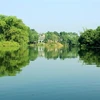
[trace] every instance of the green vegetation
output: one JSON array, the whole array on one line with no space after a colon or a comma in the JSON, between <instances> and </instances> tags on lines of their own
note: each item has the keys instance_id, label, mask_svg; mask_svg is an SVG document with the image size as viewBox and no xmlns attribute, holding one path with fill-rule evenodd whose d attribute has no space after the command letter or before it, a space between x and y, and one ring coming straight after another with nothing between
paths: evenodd
<instances>
[{"instance_id":1,"label":"green vegetation","mask_svg":"<svg viewBox=\"0 0 100 100\"><path fill-rule=\"evenodd\" d=\"M38 33L35 29L31 29L23 23L23 21L14 16L10 16L0 15L0 76L11 76L15 75L21 71L22 67L27 66L25 65L29 64L29 61L35 61L38 56L41 57L41 56L46 58L49 59L55 59L59 58L63 60L67 58L74 58L78 57L78 53L79 55L80 60L81 60L86 64L96 64L98 68L99 66L100 68L100 61L99 63L100 58L100 54L99 50L100 46L100 26L93 30L94 29L87 29L80 33L80 36L78 36L78 34L74 32L59 32L59 33L55 31L53 32L48 31L48 32L41 34ZM76 47L80 46L80 50ZM27 45L30 45L28 49L27 46ZM21 47L25 46L24 47L24 48Z\"/></svg>"},{"instance_id":2,"label":"green vegetation","mask_svg":"<svg viewBox=\"0 0 100 100\"><path fill-rule=\"evenodd\" d=\"M80 45L81 49L85 49L86 50L90 48L100 48L100 26L93 30L94 29L87 29L80 33L80 36L78 36L78 34L74 32L59 32L59 33L55 31L53 32L48 31L48 32L41 34L43 35L39 35L39 34L35 29L31 29L23 23L23 21L14 16L10 16L0 15L0 48L4 51L13 51L17 50L21 47L28 44L29 43L32 47L34 43L34 49L30 49L30 51L29 55L31 55L30 58L31 60L35 60L36 59L38 54L37 49L36 47L35 49L35 45L42 46L43 46L50 51L57 49L61 50L62 46L64 49L65 47L70 48L74 46L76 46ZM62 49L62 52L64 52L64 54L66 50ZM59 56L62 58L63 54ZM43 37L38 37L40 36L45 36ZM35 55L33 54L32 53L32 52L36 54ZM37 42L41 41L40 42L40 43ZM66 55L65 53L64 56ZM41 40L39 40L40 38ZM42 41L42 44L41 42Z\"/></svg>"},{"instance_id":3,"label":"green vegetation","mask_svg":"<svg viewBox=\"0 0 100 100\"><path fill-rule=\"evenodd\" d=\"M40 39L44 38L42 37L39 38L39 36L38 32L35 31L35 29L31 29L23 23L23 21L14 16L10 16L0 15L0 43L1 41L0 46L6 47L10 47L8 46L12 47L12 46L14 47L15 45L15 47L19 45L22 46L29 44L27 43L32 44L38 44L39 39ZM41 43L41 41L48 44L49 43L51 47L50 41L51 42L55 43L54 47L55 46L58 46L57 42L58 43L60 43L66 45L77 45L78 35L76 33L68 32L61 32L59 33L55 31L53 32L49 32L49 31L45 33L42 34L45 34L44 39L45 40L40 40Z\"/></svg>"},{"instance_id":4,"label":"green vegetation","mask_svg":"<svg viewBox=\"0 0 100 100\"><path fill-rule=\"evenodd\" d=\"M55 32L51 32L47 31L49 32L45 33L45 38L44 42L46 43L49 42L53 42L51 41L55 42L59 42L60 36L59 38L59 33Z\"/></svg>"},{"instance_id":5,"label":"green vegetation","mask_svg":"<svg viewBox=\"0 0 100 100\"><path fill-rule=\"evenodd\" d=\"M60 32L60 42L65 45L67 44L69 46L73 46L74 44L74 46L78 45L78 39L79 37L77 33L69 32Z\"/></svg>"},{"instance_id":6,"label":"green vegetation","mask_svg":"<svg viewBox=\"0 0 100 100\"><path fill-rule=\"evenodd\" d=\"M59 33L55 31L53 32L47 31L49 32L43 33L45 35L43 41L42 38L44 37L38 37L40 36L38 32L37 33L35 29L31 29L23 23L23 21L14 16L10 16L0 15L0 47L17 47L29 44L38 44L39 41L41 42L41 41L46 44L46 47L50 46L51 47L58 47L58 44L63 44L63 46L76 46L80 45L80 47L85 49L90 48L95 48L93 47L98 48L100 45L100 26L93 30L94 29L87 29L80 33L80 36L78 36L78 34L74 32L59 32ZM42 39L40 40L38 39Z\"/></svg>"},{"instance_id":7,"label":"green vegetation","mask_svg":"<svg viewBox=\"0 0 100 100\"><path fill-rule=\"evenodd\" d=\"M100 26L98 27L96 27L98 28L94 30L92 29L87 29L83 31L85 32L81 32L80 36L78 42L79 40L80 46L81 48L85 49L92 48L96 48L100 47Z\"/></svg>"},{"instance_id":8,"label":"green vegetation","mask_svg":"<svg viewBox=\"0 0 100 100\"><path fill-rule=\"evenodd\" d=\"M15 48L13 47L18 48L21 46L16 42L7 41L4 41L0 42L0 48L9 47Z\"/></svg>"},{"instance_id":9,"label":"green vegetation","mask_svg":"<svg viewBox=\"0 0 100 100\"><path fill-rule=\"evenodd\" d=\"M29 32L29 43L31 44L35 43L34 44L38 43L38 34L34 29L30 29Z\"/></svg>"},{"instance_id":10,"label":"green vegetation","mask_svg":"<svg viewBox=\"0 0 100 100\"><path fill-rule=\"evenodd\" d=\"M49 32L45 33L45 38L44 42L46 43L51 42L57 43L58 42L64 45L70 46L77 45L78 45L78 39L79 37L77 33L67 32L61 32L59 33L55 31L53 32Z\"/></svg>"},{"instance_id":11,"label":"green vegetation","mask_svg":"<svg viewBox=\"0 0 100 100\"><path fill-rule=\"evenodd\" d=\"M51 49L52 50L57 48L58 49L62 48L63 46L61 43L57 42L49 42L45 44L45 48L49 49L50 50Z\"/></svg>"},{"instance_id":12,"label":"green vegetation","mask_svg":"<svg viewBox=\"0 0 100 100\"><path fill-rule=\"evenodd\" d=\"M18 19L18 18L14 16L10 16L0 15L0 42L5 41L6 41L7 44L7 41L11 41L12 42L11 46L12 45L14 41L15 42L19 43L19 45L26 45L29 41L29 36L28 38L29 35L28 30L29 32L29 28L23 23L21 19Z\"/></svg>"},{"instance_id":13,"label":"green vegetation","mask_svg":"<svg viewBox=\"0 0 100 100\"><path fill-rule=\"evenodd\" d=\"M88 65L93 65L94 64L98 66L96 67L100 67L100 55L99 57L100 53L100 26L97 27L97 28L93 30L94 29L87 29L83 31L85 32L81 32L80 35L79 39L78 40L80 44L80 49L79 54L80 60L84 61L82 62Z\"/></svg>"}]
</instances>

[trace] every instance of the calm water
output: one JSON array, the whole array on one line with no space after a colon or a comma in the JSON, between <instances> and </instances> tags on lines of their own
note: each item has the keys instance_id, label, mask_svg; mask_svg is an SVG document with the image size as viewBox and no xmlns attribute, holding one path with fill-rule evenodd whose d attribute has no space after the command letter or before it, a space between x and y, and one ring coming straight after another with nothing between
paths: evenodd
<instances>
[{"instance_id":1,"label":"calm water","mask_svg":"<svg viewBox=\"0 0 100 100\"><path fill-rule=\"evenodd\" d=\"M76 48L68 48L70 49L65 48L60 50L55 49L53 50L48 50L42 47L35 48L23 49L23 48L19 50L10 52L8 51L0 51L0 100L100 100L100 67L99 69L100 63L100 56L99 50L95 51L81 51Z\"/></svg>"}]
</instances>

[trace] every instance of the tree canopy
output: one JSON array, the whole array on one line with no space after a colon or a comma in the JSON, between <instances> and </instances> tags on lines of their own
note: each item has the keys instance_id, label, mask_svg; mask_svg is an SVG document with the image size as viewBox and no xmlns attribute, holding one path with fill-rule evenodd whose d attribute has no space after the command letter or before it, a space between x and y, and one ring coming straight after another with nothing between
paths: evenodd
<instances>
[{"instance_id":1,"label":"tree canopy","mask_svg":"<svg viewBox=\"0 0 100 100\"><path fill-rule=\"evenodd\" d=\"M37 43L38 41L38 32L35 31L35 29L30 29L29 34L29 43Z\"/></svg>"},{"instance_id":2,"label":"tree canopy","mask_svg":"<svg viewBox=\"0 0 100 100\"><path fill-rule=\"evenodd\" d=\"M80 36L78 41L79 41L81 47L89 48L98 47L100 46L100 26L97 27L97 28L93 30L94 29L87 29L83 31L85 32L81 32Z\"/></svg>"},{"instance_id":3,"label":"tree canopy","mask_svg":"<svg viewBox=\"0 0 100 100\"><path fill-rule=\"evenodd\" d=\"M0 41L13 41L19 43L21 45L28 43L29 39L28 37L29 35L28 30L29 28L24 24L22 20L17 18L18 17L12 16L10 16L0 15Z\"/></svg>"},{"instance_id":4,"label":"tree canopy","mask_svg":"<svg viewBox=\"0 0 100 100\"><path fill-rule=\"evenodd\" d=\"M45 42L51 41L54 42L59 42L63 44L72 45L77 45L78 43L78 39L79 37L77 33L73 32L61 32L59 33L55 31L53 32L47 31L49 32L45 33Z\"/></svg>"}]
</instances>

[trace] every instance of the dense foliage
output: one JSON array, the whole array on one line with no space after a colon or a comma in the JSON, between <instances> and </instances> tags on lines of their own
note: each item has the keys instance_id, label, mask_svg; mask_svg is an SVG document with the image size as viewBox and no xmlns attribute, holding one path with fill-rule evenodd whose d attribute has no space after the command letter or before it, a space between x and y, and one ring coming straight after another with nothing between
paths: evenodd
<instances>
[{"instance_id":1,"label":"dense foliage","mask_svg":"<svg viewBox=\"0 0 100 100\"><path fill-rule=\"evenodd\" d=\"M29 32L29 43L38 43L38 31L37 33L34 29L30 29Z\"/></svg>"},{"instance_id":2,"label":"dense foliage","mask_svg":"<svg viewBox=\"0 0 100 100\"><path fill-rule=\"evenodd\" d=\"M98 27L96 27L98 28L94 30L92 29L87 29L83 31L85 32L81 32L80 36L78 41L79 41L81 47L85 47L86 50L86 48L90 48L99 47L100 45L100 26Z\"/></svg>"},{"instance_id":3,"label":"dense foliage","mask_svg":"<svg viewBox=\"0 0 100 100\"><path fill-rule=\"evenodd\" d=\"M45 40L46 44L48 42L54 41L52 42L59 42L63 44L72 45L78 45L78 39L79 37L77 33L69 32L61 32L59 33L55 31L53 32L49 32L49 30L46 34L45 32Z\"/></svg>"},{"instance_id":4,"label":"dense foliage","mask_svg":"<svg viewBox=\"0 0 100 100\"><path fill-rule=\"evenodd\" d=\"M17 18L18 17L12 16L10 16L0 15L0 42L4 41L9 42L7 41L16 42L20 45L24 45L28 43L33 43L31 44L35 43L34 44L38 43L39 35L40 34L33 29L30 29L29 27L24 24L22 20ZM53 32L48 31L48 32L42 34L45 34L45 38L44 41L45 43L50 42L59 42L63 44L74 45L76 45L77 44L78 36L76 33L68 32L61 32L59 33L55 31Z\"/></svg>"},{"instance_id":5,"label":"dense foliage","mask_svg":"<svg viewBox=\"0 0 100 100\"><path fill-rule=\"evenodd\" d=\"M74 32L59 32L59 33L55 31L53 32L47 31L49 32L44 33L41 35L34 29L31 29L23 23L23 21L14 16L10 16L0 15L0 76L7 76L15 75L20 72L22 67L27 65L28 63L29 65L29 61L35 61L38 56L41 57L41 56L46 58L49 59L55 59L59 58L63 60L67 58L74 58L78 57L78 53L79 55L80 60L81 60L86 64L96 64L98 68L99 66L100 68L100 64L99 62L100 58L99 54L100 55L99 49L96 49L100 47L100 26L95 29L87 29L80 33L80 36L78 36L78 34ZM40 39L44 41L41 41L45 43L45 46L43 45L43 48L39 47L40 46L36 47L34 45L33 49L32 47L28 48L20 48L21 46L29 44L36 44L39 42L39 38ZM77 46L80 45L80 47L86 49L84 50L78 49L74 46ZM43 34L44 38L39 36L42 36ZM93 49L94 47L95 49ZM92 50L89 50L90 49Z\"/></svg>"},{"instance_id":6,"label":"dense foliage","mask_svg":"<svg viewBox=\"0 0 100 100\"><path fill-rule=\"evenodd\" d=\"M10 16L0 15L0 41L10 41L14 42L12 41L19 43L20 45L24 45L24 44L28 43L29 39L28 27L24 24L22 20L17 18L18 17L12 16Z\"/></svg>"},{"instance_id":7,"label":"dense foliage","mask_svg":"<svg viewBox=\"0 0 100 100\"><path fill-rule=\"evenodd\" d=\"M1 48L10 47L19 49L20 45L16 42L6 41L2 41L1 40L0 45Z\"/></svg>"},{"instance_id":8,"label":"dense foliage","mask_svg":"<svg viewBox=\"0 0 100 100\"><path fill-rule=\"evenodd\" d=\"M77 33L71 32L60 32L60 42L63 44L67 44L71 46L72 45L78 45L78 39L79 37Z\"/></svg>"},{"instance_id":9,"label":"dense foliage","mask_svg":"<svg viewBox=\"0 0 100 100\"><path fill-rule=\"evenodd\" d=\"M53 41L54 42L58 42L60 38L59 35L59 33L55 32L51 32L47 31L49 32L45 33L45 40L43 41L47 42L45 43Z\"/></svg>"}]
</instances>

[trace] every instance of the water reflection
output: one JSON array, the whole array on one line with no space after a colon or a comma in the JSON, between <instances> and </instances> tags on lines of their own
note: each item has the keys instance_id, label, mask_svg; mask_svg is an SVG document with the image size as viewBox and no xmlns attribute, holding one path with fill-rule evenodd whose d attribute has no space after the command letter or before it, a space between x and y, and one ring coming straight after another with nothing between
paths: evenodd
<instances>
[{"instance_id":1,"label":"water reflection","mask_svg":"<svg viewBox=\"0 0 100 100\"><path fill-rule=\"evenodd\" d=\"M68 48L64 47L66 48L57 49L57 48L52 49L48 49L43 47L30 47L28 48L21 48L18 50L10 51L0 50L0 76L14 76L22 70L22 67L24 67L30 63L30 61L34 61L35 60L39 57L43 57L47 59L52 59L56 60L58 58L62 60L66 59L66 58L70 59L68 58L77 58L79 54L79 60L86 64L91 65L97 65L97 67L100 67L100 53L99 49L92 50L86 51L80 50L77 48L76 47Z\"/></svg>"},{"instance_id":2,"label":"water reflection","mask_svg":"<svg viewBox=\"0 0 100 100\"><path fill-rule=\"evenodd\" d=\"M19 50L11 51L6 51L2 50L2 52L0 49L0 76L14 76L21 71L21 68L29 64L29 58L28 53L29 55L29 50L24 48L20 48Z\"/></svg>"},{"instance_id":3,"label":"water reflection","mask_svg":"<svg viewBox=\"0 0 100 100\"><path fill-rule=\"evenodd\" d=\"M59 58L65 60L63 59L70 58L74 58L78 57L78 48L77 47L69 48L65 47L60 49L55 48L51 49L49 47L49 49L42 46L38 46L40 47L30 47L29 50L29 55L30 61L32 61L36 60L37 57L45 57L47 59L55 59Z\"/></svg>"},{"instance_id":4,"label":"water reflection","mask_svg":"<svg viewBox=\"0 0 100 100\"><path fill-rule=\"evenodd\" d=\"M94 48L96 49L86 50L81 50L78 52L80 60L84 63L88 65L97 65L95 66L100 67L100 49L98 49Z\"/></svg>"},{"instance_id":5,"label":"water reflection","mask_svg":"<svg viewBox=\"0 0 100 100\"><path fill-rule=\"evenodd\" d=\"M62 48L61 51L60 55L60 59L64 59L63 60L67 58L74 58L78 57L78 48L76 47L72 47L68 48Z\"/></svg>"},{"instance_id":6,"label":"water reflection","mask_svg":"<svg viewBox=\"0 0 100 100\"><path fill-rule=\"evenodd\" d=\"M76 58L78 55L78 49L75 47L71 48L63 47L65 48L51 50L45 48L45 52L44 50L45 54L45 57L48 59L55 59L59 58L65 60L63 59L70 58Z\"/></svg>"},{"instance_id":7,"label":"water reflection","mask_svg":"<svg viewBox=\"0 0 100 100\"><path fill-rule=\"evenodd\" d=\"M38 47L29 47L29 57L30 61L32 61L36 60L36 59L38 56Z\"/></svg>"}]
</instances>

